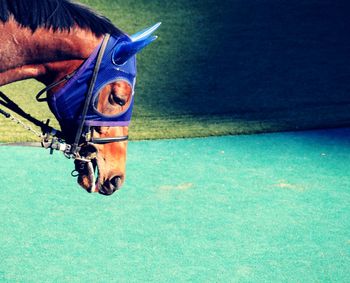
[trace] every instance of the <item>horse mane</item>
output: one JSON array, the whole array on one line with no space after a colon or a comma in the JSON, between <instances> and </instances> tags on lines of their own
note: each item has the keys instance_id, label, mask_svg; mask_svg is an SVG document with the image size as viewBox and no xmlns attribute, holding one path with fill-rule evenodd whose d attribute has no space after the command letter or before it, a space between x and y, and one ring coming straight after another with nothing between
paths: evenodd
<instances>
[{"instance_id":1,"label":"horse mane","mask_svg":"<svg viewBox=\"0 0 350 283\"><path fill-rule=\"evenodd\" d=\"M69 30L76 25L83 29L89 29L98 36L108 33L115 35L119 35L123 34L120 30L113 25L109 19L93 11L85 5L80 4L67 0L0 0L0 21L6 23L12 15L17 22L23 27L29 27L33 32L38 28L43 27L54 31L61 30Z\"/></svg>"}]
</instances>

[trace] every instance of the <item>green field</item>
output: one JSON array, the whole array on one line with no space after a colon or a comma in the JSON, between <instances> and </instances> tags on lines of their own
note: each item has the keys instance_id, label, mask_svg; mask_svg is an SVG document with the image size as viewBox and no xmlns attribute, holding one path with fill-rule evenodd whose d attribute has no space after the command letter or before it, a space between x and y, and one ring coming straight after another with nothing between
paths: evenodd
<instances>
[{"instance_id":1,"label":"green field","mask_svg":"<svg viewBox=\"0 0 350 283\"><path fill-rule=\"evenodd\" d=\"M157 34L160 38L138 56L138 79L135 108L130 134L132 139L141 139L219 135L342 126L350 124L350 87L347 82L350 74L349 50L350 42L346 27L350 22L345 10L349 7L345 1L338 1L336 5L329 1L319 1L313 0L302 3L290 1L223 1L218 4L213 0L197 1L176 0L172 1L148 1L84 0L83 2L109 18L121 29L131 34L159 21L163 23ZM35 102L35 93L43 86L33 81L27 81L0 88L26 110L42 119L53 118L46 106ZM31 141L34 137L1 118L0 123L0 141Z\"/></svg>"},{"instance_id":2,"label":"green field","mask_svg":"<svg viewBox=\"0 0 350 283\"><path fill-rule=\"evenodd\" d=\"M0 282L185 282L311 282L350 282L350 209L349 175L350 129L341 130L203 138L129 142L127 178L124 188L109 197L87 193L76 184L69 174L74 164L59 154L49 155L47 151L38 148L6 146L0 148L0 155L6 162L0 163L1 178L0 227L2 234L0 238Z\"/></svg>"}]
</instances>

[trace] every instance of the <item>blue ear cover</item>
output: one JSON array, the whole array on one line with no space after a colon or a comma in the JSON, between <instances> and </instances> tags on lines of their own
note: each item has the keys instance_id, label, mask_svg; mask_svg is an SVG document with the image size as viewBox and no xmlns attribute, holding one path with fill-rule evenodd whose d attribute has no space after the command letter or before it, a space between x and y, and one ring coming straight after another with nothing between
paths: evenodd
<instances>
[{"instance_id":1,"label":"blue ear cover","mask_svg":"<svg viewBox=\"0 0 350 283\"><path fill-rule=\"evenodd\" d=\"M144 48L151 43L157 39L157 36L151 36L154 31L159 27L161 23L158 23L137 33L129 37L130 41L121 41L116 47L113 54L113 63L117 65L123 65L126 61Z\"/></svg>"},{"instance_id":2,"label":"blue ear cover","mask_svg":"<svg viewBox=\"0 0 350 283\"><path fill-rule=\"evenodd\" d=\"M158 28L161 24L161 22L159 22L154 25L150 27L136 33L130 36L130 39L135 42L136 41L144 39L150 36L154 31L158 29Z\"/></svg>"},{"instance_id":3,"label":"blue ear cover","mask_svg":"<svg viewBox=\"0 0 350 283\"><path fill-rule=\"evenodd\" d=\"M157 36L153 36L145 39L134 42L130 42L124 41L120 42L116 47L113 56L113 60L114 64L119 65L123 65L126 61L152 42L157 39Z\"/></svg>"}]
</instances>

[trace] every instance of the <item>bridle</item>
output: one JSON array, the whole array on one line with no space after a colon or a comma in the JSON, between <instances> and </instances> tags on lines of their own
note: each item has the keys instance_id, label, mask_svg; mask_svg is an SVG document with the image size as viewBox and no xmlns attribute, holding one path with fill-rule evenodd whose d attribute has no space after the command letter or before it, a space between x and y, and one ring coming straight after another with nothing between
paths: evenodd
<instances>
[{"instance_id":1,"label":"bridle","mask_svg":"<svg viewBox=\"0 0 350 283\"><path fill-rule=\"evenodd\" d=\"M31 127L25 124L18 118L0 108L0 114L29 130L41 139L41 146L50 150L51 155L55 150L63 152L66 157L74 159L76 168L71 175L82 177L89 176L92 186L90 190L95 192L95 170L98 165L98 146L112 143L127 142L128 135L107 137L94 137L94 131L98 131L96 127L127 127L131 121L134 98L134 92L136 80L136 54L158 38L152 34L162 24L159 22L152 26L129 36L125 34L121 35L106 34L101 43L76 71L49 85L37 94L36 98L38 102L46 101L60 124L62 131L57 130L49 126L49 120L44 123L25 112L15 103L0 91L0 105L4 106L28 121L41 128L41 134ZM104 113L97 108L100 98L105 99L105 95L100 97L103 87L113 82L116 88L123 83L129 86L130 93L127 106L117 103L122 107L120 112ZM44 93L63 83L65 84L60 89L46 97L41 97Z\"/></svg>"},{"instance_id":2,"label":"bridle","mask_svg":"<svg viewBox=\"0 0 350 283\"><path fill-rule=\"evenodd\" d=\"M134 92L136 80L136 54L158 38L151 34L162 24L158 23L132 35L106 35L101 43L75 72L67 75L62 79L51 84L35 95L38 102L47 101L51 110L60 124L62 132L49 126L49 120L45 123L36 119L24 111L0 91L0 104L6 107L42 129L42 134L38 133L35 129L25 124L16 117L0 108L0 114L14 121L41 138L41 145L52 153L56 150L63 152L66 157L74 159L76 168L73 172L77 172L81 178L87 171L91 182L95 184L95 177L94 173L98 160L97 156L98 152L97 145L102 145L127 141L129 136L94 137L96 127L127 127L131 121L134 98ZM118 113L102 113L97 107L103 87L114 82L122 82L128 84L130 91L128 105ZM57 91L46 97L40 97L46 92L65 82L65 84ZM91 190L95 189L94 185Z\"/></svg>"}]
</instances>

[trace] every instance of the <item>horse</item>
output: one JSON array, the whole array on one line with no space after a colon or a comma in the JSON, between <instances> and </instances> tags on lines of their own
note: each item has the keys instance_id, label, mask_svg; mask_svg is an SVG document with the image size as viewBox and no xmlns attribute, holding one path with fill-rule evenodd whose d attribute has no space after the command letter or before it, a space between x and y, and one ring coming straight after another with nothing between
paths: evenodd
<instances>
[{"instance_id":1,"label":"horse","mask_svg":"<svg viewBox=\"0 0 350 283\"><path fill-rule=\"evenodd\" d=\"M50 109L55 115L60 125L64 141L73 146L69 154L74 160L78 184L89 192L97 192L104 195L111 195L123 185L125 178L128 126L130 121L134 95L136 71L136 54L156 39L152 34L158 27L160 23L130 36L118 28L108 19L84 5L68 0L0 0L0 86L27 79L34 79L44 84L47 88L47 101Z\"/></svg>"}]
</instances>

